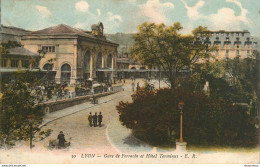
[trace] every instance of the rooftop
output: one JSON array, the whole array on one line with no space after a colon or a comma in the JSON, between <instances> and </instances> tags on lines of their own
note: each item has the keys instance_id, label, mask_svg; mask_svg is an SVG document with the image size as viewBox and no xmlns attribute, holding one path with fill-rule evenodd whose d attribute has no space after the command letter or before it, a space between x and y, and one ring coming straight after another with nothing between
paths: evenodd
<instances>
[{"instance_id":1,"label":"rooftop","mask_svg":"<svg viewBox=\"0 0 260 167\"><path fill-rule=\"evenodd\" d=\"M80 36L93 39L97 39L102 41L112 43L118 45L117 43L110 41L112 40L107 40L103 38L100 38L96 36L93 34L89 33L89 31L79 29L71 27L67 25L63 24L59 24L59 25L51 27L36 31L30 33L25 35L25 36L38 35L73 35Z\"/></svg>"},{"instance_id":2,"label":"rooftop","mask_svg":"<svg viewBox=\"0 0 260 167\"><path fill-rule=\"evenodd\" d=\"M22 47L16 47L8 49L8 53L6 54L11 55L16 55L31 56L39 56L39 54L38 53L34 53Z\"/></svg>"}]
</instances>

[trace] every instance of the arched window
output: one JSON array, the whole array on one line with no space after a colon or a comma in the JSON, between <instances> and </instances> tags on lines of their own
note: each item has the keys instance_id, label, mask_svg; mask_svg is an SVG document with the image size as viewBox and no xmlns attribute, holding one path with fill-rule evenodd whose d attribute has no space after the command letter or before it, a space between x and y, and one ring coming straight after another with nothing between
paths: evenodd
<instances>
[{"instance_id":1,"label":"arched window","mask_svg":"<svg viewBox=\"0 0 260 167\"><path fill-rule=\"evenodd\" d=\"M110 53L107 58L107 67L110 68L112 67L112 55Z\"/></svg>"},{"instance_id":2,"label":"arched window","mask_svg":"<svg viewBox=\"0 0 260 167\"><path fill-rule=\"evenodd\" d=\"M135 67L131 67L132 70L136 70L136 68Z\"/></svg>"},{"instance_id":3,"label":"arched window","mask_svg":"<svg viewBox=\"0 0 260 167\"><path fill-rule=\"evenodd\" d=\"M102 68L102 55L100 52L97 57L96 64L96 69L98 69Z\"/></svg>"},{"instance_id":4,"label":"arched window","mask_svg":"<svg viewBox=\"0 0 260 167\"><path fill-rule=\"evenodd\" d=\"M62 83L67 82L65 83L70 83L71 72L71 68L69 64L64 64L63 66L62 64L61 71L61 81Z\"/></svg>"},{"instance_id":5,"label":"arched window","mask_svg":"<svg viewBox=\"0 0 260 167\"><path fill-rule=\"evenodd\" d=\"M48 63L47 63L43 66L43 70L52 71L53 69L53 65Z\"/></svg>"},{"instance_id":6,"label":"arched window","mask_svg":"<svg viewBox=\"0 0 260 167\"><path fill-rule=\"evenodd\" d=\"M90 53L91 52L87 51L84 56L84 63L83 61L84 67L82 67L86 70L89 70L90 68Z\"/></svg>"}]
</instances>

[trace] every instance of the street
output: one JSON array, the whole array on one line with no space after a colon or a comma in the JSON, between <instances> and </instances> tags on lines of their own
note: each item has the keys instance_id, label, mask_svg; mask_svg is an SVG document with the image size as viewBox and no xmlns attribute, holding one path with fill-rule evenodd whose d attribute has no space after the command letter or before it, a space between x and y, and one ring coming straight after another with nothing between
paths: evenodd
<instances>
[{"instance_id":1,"label":"street","mask_svg":"<svg viewBox=\"0 0 260 167\"><path fill-rule=\"evenodd\" d=\"M33 142L34 147L30 151L28 142L17 142L14 148L1 152L0 159L3 163L13 161L11 162L27 163L29 158L31 163L37 163L64 163L132 163L137 162L152 163L208 163L212 161L216 163L227 162L235 162L248 163L253 162L257 155L256 152L259 152L256 149L242 150L237 154L237 149L223 149L222 151L214 149L207 151L201 150L198 148L185 152L179 152L174 149L176 148L155 148L140 141L131 135L131 131L123 126L121 124L118 119L118 114L116 110L116 106L121 100L126 101L131 101L131 96L132 92L130 80L124 86L125 90L105 97L99 98L99 104L92 104L89 102L51 113L45 115L42 130L49 129L53 130L50 136L41 141ZM152 161L148 159L135 159L134 162L132 158L118 159L111 158L115 155L118 154L126 156L133 156L134 153L140 154L144 153L148 153L152 156L157 154L163 157L166 156L172 156L171 154L181 157L187 154L191 157L194 153L198 158L194 159L188 159L178 158L174 159L170 158L157 158ZM71 142L71 147L64 149L57 149L49 150L48 145L50 140L56 139L60 131L64 132L66 141ZM90 111L93 114L102 112L103 118L102 127L90 127L87 118ZM98 161L90 156L97 156L101 157ZM141 87L144 83L140 80L136 80L135 83L140 82ZM154 81L150 81L157 87L158 87L158 83ZM20 155L16 153L20 151ZM164 84L160 86L167 86Z\"/></svg>"}]
</instances>

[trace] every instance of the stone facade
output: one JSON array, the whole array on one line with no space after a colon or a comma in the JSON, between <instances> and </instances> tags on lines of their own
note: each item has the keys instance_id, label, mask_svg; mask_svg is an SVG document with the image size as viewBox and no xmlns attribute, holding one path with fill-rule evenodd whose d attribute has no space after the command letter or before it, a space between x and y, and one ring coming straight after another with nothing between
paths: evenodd
<instances>
[{"instance_id":1,"label":"stone facade","mask_svg":"<svg viewBox=\"0 0 260 167\"><path fill-rule=\"evenodd\" d=\"M40 61L40 69L56 71L55 81L58 83L64 82L68 82L73 85L77 80L87 79L92 78L101 81L112 80L115 75L115 67L117 50L118 44L114 43L110 41L106 40L102 33L97 35L90 32L79 30L66 25L61 24L57 26L34 32L23 36L21 42L24 47L25 48L33 52L39 52L42 57Z\"/></svg>"},{"instance_id":2,"label":"stone facade","mask_svg":"<svg viewBox=\"0 0 260 167\"><path fill-rule=\"evenodd\" d=\"M208 32L211 36L205 39L200 39L204 42L207 43L211 46L216 46L219 48L213 53L214 59L219 60L229 58L233 59L234 58L238 56L242 57L240 58L245 58L251 55L252 54L254 49L256 49L256 45L257 43L247 30L243 31L226 31L222 30L218 31L212 31Z\"/></svg>"}]
</instances>

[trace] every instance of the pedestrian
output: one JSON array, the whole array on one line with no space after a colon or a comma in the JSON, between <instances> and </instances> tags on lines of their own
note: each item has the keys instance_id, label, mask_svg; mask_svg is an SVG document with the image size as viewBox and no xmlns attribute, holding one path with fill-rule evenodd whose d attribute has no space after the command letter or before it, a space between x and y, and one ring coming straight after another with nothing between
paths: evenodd
<instances>
[{"instance_id":1,"label":"pedestrian","mask_svg":"<svg viewBox=\"0 0 260 167\"><path fill-rule=\"evenodd\" d=\"M92 116L94 127L98 126L97 125L97 114L96 112L94 116Z\"/></svg>"},{"instance_id":2,"label":"pedestrian","mask_svg":"<svg viewBox=\"0 0 260 167\"><path fill-rule=\"evenodd\" d=\"M89 125L91 128L93 124L92 123L92 116L91 111L88 117Z\"/></svg>"},{"instance_id":3,"label":"pedestrian","mask_svg":"<svg viewBox=\"0 0 260 167\"><path fill-rule=\"evenodd\" d=\"M66 143L65 136L61 130L60 133L57 138L58 140L58 148L64 148L65 146L65 141Z\"/></svg>"},{"instance_id":4,"label":"pedestrian","mask_svg":"<svg viewBox=\"0 0 260 167\"><path fill-rule=\"evenodd\" d=\"M137 83L137 90L138 92L140 88L139 83L138 81Z\"/></svg>"},{"instance_id":5,"label":"pedestrian","mask_svg":"<svg viewBox=\"0 0 260 167\"><path fill-rule=\"evenodd\" d=\"M135 84L136 83L132 82L132 90L134 93Z\"/></svg>"},{"instance_id":6,"label":"pedestrian","mask_svg":"<svg viewBox=\"0 0 260 167\"><path fill-rule=\"evenodd\" d=\"M99 127L101 127L102 120L103 116L102 117L101 111L98 116L98 119Z\"/></svg>"}]
</instances>

